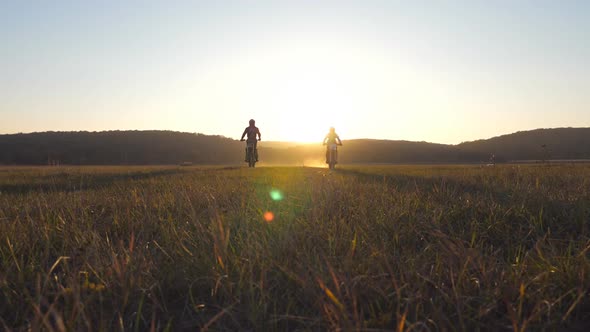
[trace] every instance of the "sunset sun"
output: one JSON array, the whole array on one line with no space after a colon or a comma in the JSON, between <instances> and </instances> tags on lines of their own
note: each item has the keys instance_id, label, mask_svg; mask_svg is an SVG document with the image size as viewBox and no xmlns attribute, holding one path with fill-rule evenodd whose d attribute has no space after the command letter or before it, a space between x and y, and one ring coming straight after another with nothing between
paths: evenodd
<instances>
[{"instance_id":1,"label":"sunset sun","mask_svg":"<svg viewBox=\"0 0 590 332\"><path fill-rule=\"evenodd\" d=\"M278 87L276 93L281 105L279 109L281 127L284 135L288 140L298 142L320 142L331 126L345 130L348 126L348 115L352 110L351 95L344 85L327 77L308 77L293 73L293 80L288 80L284 86Z\"/></svg>"},{"instance_id":2,"label":"sunset sun","mask_svg":"<svg viewBox=\"0 0 590 332\"><path fill-rule=\"evenodd\" d=\"M370 75L377 70L369 64L376 61L366 54L352 55L345 47L326 49L317 46L313 43L298 44L298 52L290 53L279 46L266 52L272 60L262 64L258 59L248 63L250 68L241 67L239 71L231 71L232 76L246 77L244 97L245 102L237 106L248 109L253 109L253 113L258 115L260 124L271 122L277 126L269 128L279 140L286 140L296 142L321 142L330 127L335 127L338 132L344 132L353 125L354 115L377 99L376 94L380 91L367 89L367 82L371 80ZM255 105L262 105L259 110Z\"/></svg>"}]
</instances>

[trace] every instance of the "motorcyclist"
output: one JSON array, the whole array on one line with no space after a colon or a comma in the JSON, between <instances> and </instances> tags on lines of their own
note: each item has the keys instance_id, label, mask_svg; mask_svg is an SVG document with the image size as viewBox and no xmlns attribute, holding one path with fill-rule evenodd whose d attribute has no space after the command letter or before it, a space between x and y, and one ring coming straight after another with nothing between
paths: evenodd
<instances>
[{"instance_id":1,"label":"motorcyclist","mask_svg":"<svg viewBox=\"0 0 590 332\"><path fill-rule=\"evenodd\" d=\"M335 127L330 127L329 133L326 135L323 141L323 145L327 145L328 146L326 152L326 163L329 163L329 156L330 148L335 145L342 145L342 142L338 135L335 131ZM333 152L336 153L335 158L337 161L337 150Z\"/></svg>"},{"instance_id":2,"label":"motorcyclist","mask_svg":"<svg viewBox=\"0 0 590 332\"><path fill-rule=\"evenodd\" d=\"M251 146L254 148L255 156L256 161L258 162L257 141L261 141L261 134L259 130L255 125L255 120L250 118L249 122L249 126L245 128L245 129L241 137L240 141L244 141L244 138L247 134L247 141L246 139L247 146ZM246 148L245 162L248 162L248 153Z\"/></svg>"}]
</instances>

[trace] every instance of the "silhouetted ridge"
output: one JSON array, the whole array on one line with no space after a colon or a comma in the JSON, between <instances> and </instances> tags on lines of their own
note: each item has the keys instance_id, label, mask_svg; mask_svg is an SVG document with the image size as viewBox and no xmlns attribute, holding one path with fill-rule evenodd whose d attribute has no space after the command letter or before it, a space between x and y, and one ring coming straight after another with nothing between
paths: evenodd
<instances>
[{"instance_id":1,"label":"silhouetted ridge","mask_svg":"<svg viewBox=\"0 0 590 332\"><path fill-rule=\"evenodd\" d=\"M105 131L103 132L49 132L0 136L0 162L4 164L27 164L38 165L51 163L70 164L92 164L96 165L107 164L175 164L183 162L191 162L201 164L230 163L236 161L236 155L242 151L240 143L226 137L167 131Z\"/></svg>"},{"instance_id":2,"label":"silhouetted ridge","mask_svg":"<svg viewBox=\"0 0 590 332\"><path fill-rule=\"evenodd\" d=\"M244 143L227 137L168 131L121 131L83 132L48 132L24 134L0 135L0 165L45 165L49 164L104 165L177 164L185 162L197 164L238 164L243 161ZM590 159L590 128L558 128L524 131L483 140L451 145L422 142L365 139L345 140L339 158L341 163L439 163L488 162L493 154L496 161L567 159ZM270 164L318 165L323 163L325 149L320 143L299 145L285 142L268 142L268 147L263 140L259 146L261 161Z\"/></svg>"},{"instance_id":3,"label":"silhouetted ridge","mask_svg":"<svg viewBox=\"0 0 590 332\"><path fill-rule=\"evenodd\" d=\"M485 140L479 140L471 142L467 142L457 145L457 148L464 152L488 154L495 153L496 157L502 160L534 160L557 159L590 159L590 128L556 128L554 129L539 129L528 131L520 131L512 134L500 136Z\"/></svg>"}]
</instances>

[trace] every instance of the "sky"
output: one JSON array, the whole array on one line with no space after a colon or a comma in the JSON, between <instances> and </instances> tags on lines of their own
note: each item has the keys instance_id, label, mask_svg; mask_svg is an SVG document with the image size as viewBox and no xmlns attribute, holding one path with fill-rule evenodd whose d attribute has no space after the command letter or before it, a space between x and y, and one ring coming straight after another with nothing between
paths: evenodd
<instances>
[{"instance_id":1,"label":"sky","mask_svg":"<svg viewBox=\"0 0 590 332\"><path fill-rule=\"evenodd\" d=\"M264 140L279 141L320 142L332 125L342 139L369 138L434 142L452 144L537 128L590 127L590 1L509 0L429 1L223 1L80 1L0 1L0 134L43 131L168 130L220 135L238 139L251 118L255 119Z\"/></svg>"}]
</instances>

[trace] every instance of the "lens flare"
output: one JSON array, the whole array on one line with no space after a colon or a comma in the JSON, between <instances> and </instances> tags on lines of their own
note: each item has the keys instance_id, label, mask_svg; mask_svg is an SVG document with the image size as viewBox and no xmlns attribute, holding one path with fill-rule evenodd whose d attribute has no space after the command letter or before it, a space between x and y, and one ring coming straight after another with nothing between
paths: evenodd
<instances>
[{"instance_id":1,"label":"lens flare","mask_svg":"<svg viewBox=\"0 0 590 332\"><path fill-rule=\"evenodd\" d=\"M269 223L273 221L274 219L274 214L272 212L268 211L266 212L265 212L263 216L265 221Z\"/></svg>"},{"instance_id":2,"label":"lens flare","mask_svg":"<svg viewBox=\"0 0 590 332\"><path fill-rule=\"evenodd\" d=\"M275 201L279 201L283 199L284 197L282 193L282 192L277 189L272 189L269 194L270 194L271 199Z\"/></svg>"}]
</instances>

